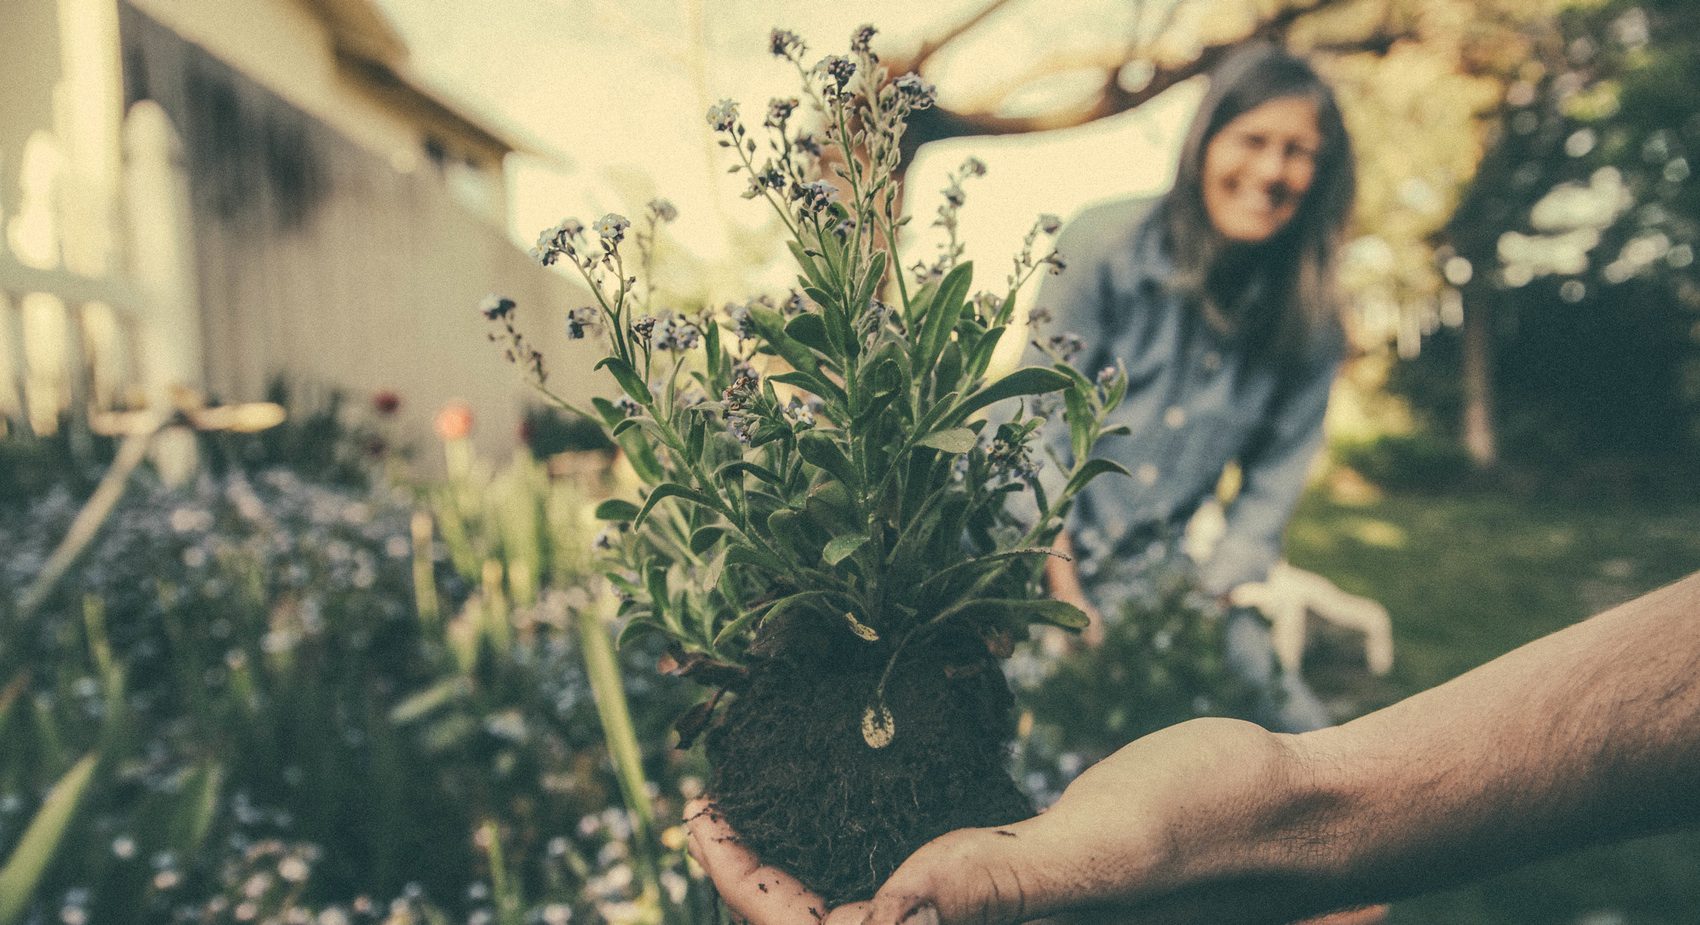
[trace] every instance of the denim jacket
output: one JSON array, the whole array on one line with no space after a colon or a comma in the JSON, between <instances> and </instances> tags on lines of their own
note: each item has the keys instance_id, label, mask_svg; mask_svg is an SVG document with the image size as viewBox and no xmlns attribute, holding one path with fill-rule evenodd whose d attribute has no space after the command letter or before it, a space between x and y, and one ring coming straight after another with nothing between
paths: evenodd
<instances>
[{"instance_id":1,"label":"denim jacket","mask_svg":"<svg viewBox=\"0 0 1700 925\"><path fill-rule=\"evenodd\" d=\"M1154 213L1158 200L1121 200L1087 210L1065 229L1056 245L1070 269L1041 283L1035 305L1051 310L1056 320L1036 338L1070 331L1085 342L1073 363L1089 376L1120 362L1129 377L1128 395L1105 426L1127 425L1129 435L1103 438L1093 453L1123 464L1134 476L1100 475L1077 499L1068 521L1088 590L1104 565L1148 558L1153 549L1171 548L1198 506L1213 494L1226 464L1238 460L1243 473L1242 490L1226 513L1227 529L1210 560L1197 565L1203 589L1217 595L1245 582L1262 580L1279 557L1283 534L1323 439L1323 420L1331 386L1344 353L1344 339L1337 325L1313 339L1301 358L1284 362L1254 355L1242 338L1215 329L1166 284L1172 269ZM1047 427L1046 446L1059 460L1069 460L1068 433L1059 413Z\"/></svg>"}]
</instances>

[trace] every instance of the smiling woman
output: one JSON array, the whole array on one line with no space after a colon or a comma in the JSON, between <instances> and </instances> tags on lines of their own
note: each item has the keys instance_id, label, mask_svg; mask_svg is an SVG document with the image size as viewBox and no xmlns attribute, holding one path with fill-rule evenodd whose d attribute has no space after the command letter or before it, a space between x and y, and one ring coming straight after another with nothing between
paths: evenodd
<instances>
[{"instance_id":1,"label":"smiling woman","mask_svg":"<svg viewBox=\"0 0 1700 925\"><path fill-rule=\"evenodd\" d=\"M1059 327L1080 337L1054 336L1049 345L1082 345L1082 369L1126 369L1129 394L1109 423L1126 431L1103 442L1098 451L1136 474L1134 480L1091 486L1081 495L1058 548L1080 553L1079 566L1058 557L1046 565L1051 592L1095 615L1130 599L1141 582L1141 565L1174 554L1185 526L1202 503L1213 496L1226 466L1239 463L1242 485L1213 553L1197 562L1199 585L1224 600L1237 585L1261 581L1280 557L1281 537L1321 441L1324 410L1345 345L1331 286L1338 239L1353 199L1354 169L1346 131L1332 93L1307 63L1271 46L1248 46L1218 67L1183 146L1174 187L1160 199L1120 201L1086 211L1065 230L1057 245L1075 268L1041 287L1037 303L1055 312ZM1294 731L1328 725L1328 712L1295 677L1275 678L1267 627L1253 612L1234 612L1224 625L1229 666L1270 694L1256 718L1272 728ZM1052 444L1064 459L1074 450L1060 431Z\"/></svg>"},{"instance_id":2,"label":"smiling woman","mask_svg":"<svg viewBox=\"0 0 1700 925\"><path fill-rule=\"evenodd\" d=\"M1203 195L1209 218L1223 238L1239 243L1255 244L1265 243L1293 219L1314 178L1317 154L1321 145L1315 102L1305 97L1283 97L1263 104L1235 118L1207 145L1203 170Z\"/></svg>"}]
</instances>

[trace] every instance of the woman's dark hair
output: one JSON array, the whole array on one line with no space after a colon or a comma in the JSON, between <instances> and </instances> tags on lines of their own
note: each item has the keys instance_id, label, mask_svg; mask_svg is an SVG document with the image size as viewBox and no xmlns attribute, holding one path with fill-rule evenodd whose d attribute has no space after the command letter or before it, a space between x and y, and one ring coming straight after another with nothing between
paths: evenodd
<instances>
[{"instance_id":1,"label":"woman's dark hair","mask_svg":"<svg viewBox=\"0 0 1700 925\"><path fill-rule=\"evenodd\" d=\"M1333 289L1334 263L1355 193L1355 168L1348 135L1333 91L1306 62L1274 46L1259 43L1234 51L1212 73L1208 90L1193 121L1182 150L1176 180L1159 213L1168 250L1175 268L1173 285L1223 331L1241 330L1280 357L1292 358L1302 353L1317 333L1339 322ZM1238 317L1219 286L1225 258L1241 248L1217 232L1205 209L1203 169L1207 144L1231 120L1267 102L1288 97L1300 97L1314 101L1322 143L1316 158L1314 179L1290 222L1267 242L1253 246L1254 263L1272 311L1255 318Z\"/></svg>"}]
</instances>

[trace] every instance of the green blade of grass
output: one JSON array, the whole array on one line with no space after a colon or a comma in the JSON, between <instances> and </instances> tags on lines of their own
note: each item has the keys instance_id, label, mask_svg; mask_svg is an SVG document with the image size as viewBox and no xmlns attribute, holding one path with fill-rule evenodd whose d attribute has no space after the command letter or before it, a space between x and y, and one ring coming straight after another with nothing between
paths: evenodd
<instances>
[{"instance_id":1,"label":"green blade of grass","mask_svg":"<svg viewBox=\"0 0 1700 925\"><path fill-rule=\"evenodd\" d=\"M70 823L88 791L98 759L98 753L91 753L78 761L53 787L0 872L0 925L15 925L20 921L48 866L63 840Z\"/></svg>"}]
</instances>

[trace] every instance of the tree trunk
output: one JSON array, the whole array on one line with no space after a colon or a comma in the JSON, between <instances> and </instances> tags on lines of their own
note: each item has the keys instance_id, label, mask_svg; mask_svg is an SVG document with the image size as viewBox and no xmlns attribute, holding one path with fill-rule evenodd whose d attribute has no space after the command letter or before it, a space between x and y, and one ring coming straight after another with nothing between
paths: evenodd
<instances>
[{"instance_id":1,"label":"tree trunk","mask_svg":"<svg viewBox=\"0 0 1700 925\"><path fill-rule=\"evenodd\" d=\"M1462 385L1463 391L1462 431L1465 449L1478 470L1490 470L1498 465L1498 438L1494 412L1494 400L1492 339L1489 308L1483 298L1466 300L1463 333Z\"/></svg>"}]
</instances>

